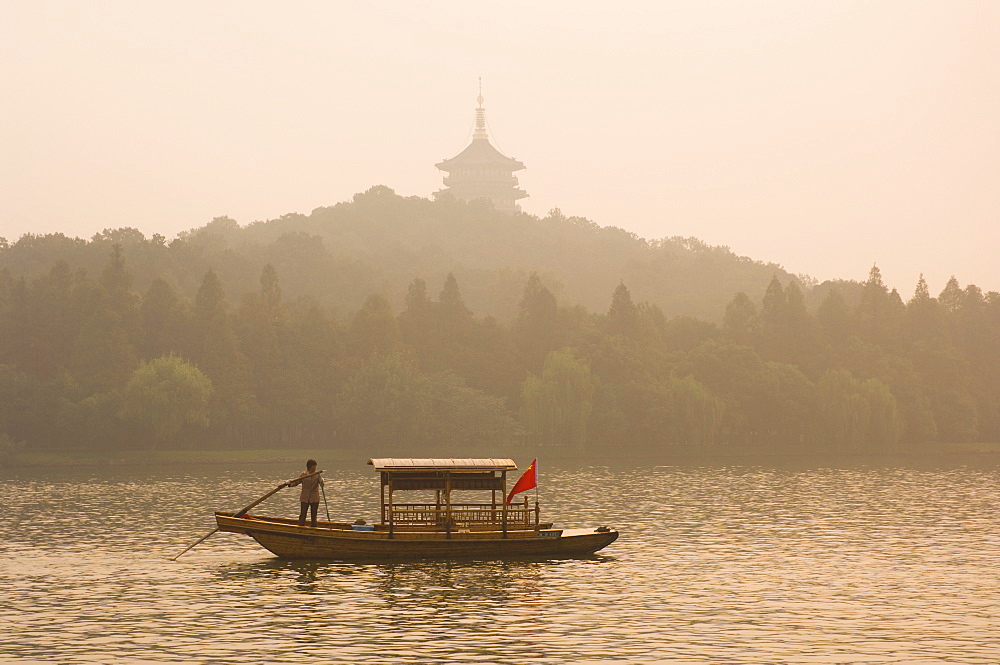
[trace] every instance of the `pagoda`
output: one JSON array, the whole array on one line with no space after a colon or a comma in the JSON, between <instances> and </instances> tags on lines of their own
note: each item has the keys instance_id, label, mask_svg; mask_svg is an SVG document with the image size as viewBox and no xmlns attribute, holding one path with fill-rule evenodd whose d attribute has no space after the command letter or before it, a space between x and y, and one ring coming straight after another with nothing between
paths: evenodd
<instances>
[{"instance_id":1,"label":"pagoda","mask_svg":"<svg viewBox=\"0 0 1000 665\"><path fill-rule=\"evenodd\" d=\"M476 110L475 127L471 144L456 156L438 163L435 167L449 174L443 179L446 188L433 193L436 199L447 193L463 201L489 199L497 210L512 213L521 211L516 201L529 195L518 187L518 180L512 172L524 169L524 163L504 155L489 142L481 86L477 101L479 105Z\"/></svg>"}]
</instances>

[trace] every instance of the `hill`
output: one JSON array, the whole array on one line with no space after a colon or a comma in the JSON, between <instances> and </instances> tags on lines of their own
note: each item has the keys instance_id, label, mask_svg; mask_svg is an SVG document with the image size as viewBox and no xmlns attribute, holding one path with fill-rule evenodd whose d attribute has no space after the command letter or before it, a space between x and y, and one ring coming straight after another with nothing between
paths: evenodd
<instances>
[{"instance_id":1,"label":"hill","mask_svg":"<svg viewBox=\"0 0 1000 665\"><path fill-rule=\"evenodd\" d=\"M614 288L624 280L636 300L658 305L667 316L686 316L720 322L727 302L740 290L758 298L774 276L784 283L799 280L779 267L732 254L728 248L709 246L693 238L645 239L617 227L602 227L582 217L566 217L556 209L543 219L527 214L508 215L494 210L486 203L401 197L385 186L376 186L344 203L243 226L225 216L183 234L169 245L161 235L148 239L134 229L107 230L88 241L57 235L24 237L0 251L0 267L7 267L13 275L39 276L58 259L96 275L102 269L112 244L122 244L140 293L158 276L186 295L192 297L206 270L216 271L227 294L236 295L255 290L261 268L269 262L279 271L286 297L309 296L345 315L357 310L370 292L384 293L397 310L401 308L408 284L415 278L439 285L450 272L458 279L467 305L476 313L506 321L514 317L527 275L536 271L562 304L579 304L592 311L607 311Z\"/></svg>"}]
</instances>

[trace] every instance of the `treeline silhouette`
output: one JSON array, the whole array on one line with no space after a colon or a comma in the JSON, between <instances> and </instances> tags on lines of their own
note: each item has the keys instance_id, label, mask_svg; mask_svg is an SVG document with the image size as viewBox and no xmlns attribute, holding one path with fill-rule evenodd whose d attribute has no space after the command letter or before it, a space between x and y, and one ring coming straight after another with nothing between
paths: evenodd
<instances>
[{"instance_id":1,"label":"treeline silhouette","mask_svg":"<svg viewBox=\"0 0 1000 665\"><path fill-rule=\"evenodd\" d=\"M233 294L193 241L195 232L170 244L127 229L103 234L88 242L57 237L25 237L0 253L0 456L20 445L30 450L137 448L242 448L317 447L345 453L412 454L496 454L513 446L554 446L583 454L651 453L666 450L776 450L814 452L882 452L930 442L1000 441L1000 295L952 280L935 299L922 278L908 302L886 287L876 267L863 283L824 284L804 292L798 279L776 271L764 289L731 293L713 322L688 315L668 315L659 304L636 298L625 279L603 293L604 305L597 313L577 302L562 302L539 271L523 275L509 320L473 313L457 275L448 272L437 284L412 276L398 306L378 287L355 295L360 305L344 315L314 293L323 288L350 288L349 269L332 282L289 266L299 284L289 289L283 271L271 262L257 263L253 289ZM105 250L103 265L95 272L56 257L43 273L37 266L51 254L92 252L95 245ZM323 249L321 240L295 236L300 256ZM228 268L250 265L254 251L230 252ZM139 289L132 275L137 271L161 273ZM181 278L204 267L189 296Z\"/></svg>"},{"instance_id":2,"label":"treeline silhouette","mask_svg":"<svg viewBox=\"0 0 1000 665\"><path fill-rule=\"evenodd\" d=\"M113 244L123 245L137 292L144 293L156 278L164 279L182 295L193 298L207 269L214 269L226 293L238 300L244 292L255 291L262 266L271 263L281 276L283 289L292 297L308 296L345 317L358 310L370 293L383 293L396 311L402 308L410 281L419 275L430 284L441 284L449 272L458 278L466 304L477 314L509 322L516 314L524 282L534 271L563 304L580 304L592 311L604 311L608 292L623 279L637 300L653 303L672 315L685 315L718 322L727 301L738 291L757 292L776 274L783 283L796 278L777 266L737 256L726 248L709 246L693 238L640 239L636 234L552 210L546 217L503 214L483 202L465 203L447 198L436 200L398 196L387 187L376 186L346 202L317 209L308 215L290 214L272 220L241 225L223 216L168 243L162 235L149 239L133 228L106 230L88 241L59 235L25 236L9 244L0 239L0 264L17 276L40 277L59 259L94 276L101 272Z\"/></svg>"}]
</instances>

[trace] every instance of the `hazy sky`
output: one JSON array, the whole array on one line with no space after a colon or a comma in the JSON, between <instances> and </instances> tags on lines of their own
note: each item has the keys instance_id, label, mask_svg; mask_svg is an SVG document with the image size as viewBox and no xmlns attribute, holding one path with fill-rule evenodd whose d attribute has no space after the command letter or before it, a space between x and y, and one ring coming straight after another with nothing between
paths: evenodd
<instances>
[{"instance_id":1,"label":"hazy sky","mask_svg":"<svg viewBox=\"0 0 1000 665\"><path fill-rule=\"evenodd\" d=\"M518 177L531 198L520 201L525 212L542 215L554 207L648 237L693 236L816 278L865 278L873 262L907 300L921 271L936 294L951 274L990 291L1000 286L1000 1L937 1L607 2L134 2L0 2L0 237L58 231L87 238L104 228L129 226L170 236L227 214L243 224L340 202L378 183L405 195L429 196L443 185L434 163L459 152L470 139L479 76L495 146L528 165Z\"/></svg>"}]
</instances>

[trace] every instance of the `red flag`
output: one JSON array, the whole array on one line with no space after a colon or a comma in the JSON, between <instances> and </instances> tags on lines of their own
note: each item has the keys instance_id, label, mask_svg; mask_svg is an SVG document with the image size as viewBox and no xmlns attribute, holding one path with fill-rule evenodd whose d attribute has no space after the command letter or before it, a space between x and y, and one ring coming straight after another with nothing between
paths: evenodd
<instances>
[{"instance_id":1,"label":"red flag","mask_svg":"<svg viewBox=\"0 0 1000 665\"><path fill-rule=\"evenodd\" d=\"M537 487L537 478L536 471L537 457L529 466L517 481L507 497L506 503L509 504L515 494Z\"/></svg>"}]
</instances>

